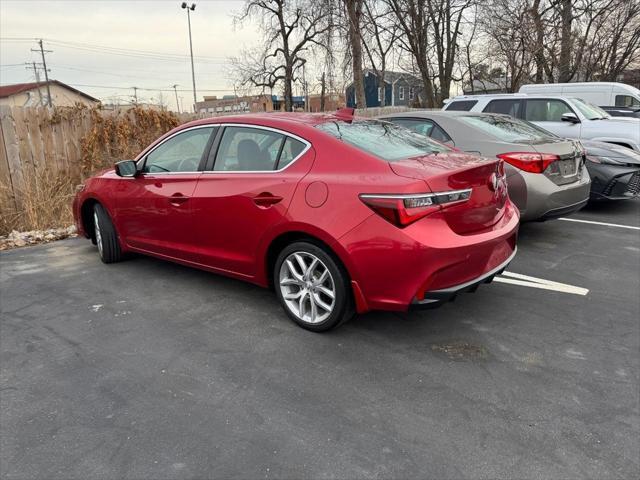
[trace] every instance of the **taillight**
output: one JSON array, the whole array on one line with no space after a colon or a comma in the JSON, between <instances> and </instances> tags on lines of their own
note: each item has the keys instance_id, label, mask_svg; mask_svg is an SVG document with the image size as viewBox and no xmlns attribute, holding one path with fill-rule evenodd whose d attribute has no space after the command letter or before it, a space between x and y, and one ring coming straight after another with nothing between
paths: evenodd
<instances>
[{"instance_id":1,"label":"taillight","mask_svg":"<svg viewBox=\"0 0 640 480\"><path fill-rule=\"evenodd\" d=\"M548 166L559 159L558 155L526 152L512 152L497 155L497 157L518 168L524 171L534 173L541 173L545 171Z\"/></svg>"},{"instance_id":2,"label":"taillight","mask_svg":"<svg viewBox=\"0 0 640 480\"><path fill-rule=\"evenodd\" d=\"M360 194L361 200L375 212L390 222L399 227L404 227L430 214L454 204L469 200L472 189L461 190L423 194Z\"/></svg>"}]
</instances>

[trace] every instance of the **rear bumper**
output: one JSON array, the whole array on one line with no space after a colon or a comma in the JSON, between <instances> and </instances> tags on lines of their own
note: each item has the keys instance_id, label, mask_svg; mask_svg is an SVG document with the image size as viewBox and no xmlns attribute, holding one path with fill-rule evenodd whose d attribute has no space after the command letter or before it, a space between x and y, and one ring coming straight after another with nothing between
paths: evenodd
<instances>
[{"instance_id":1,"label":"rear bumper","mask_svg":"<svg viewBox=\"0 0 640 480\"><path fill-rule=\"evenodd\" d=\"M544 175L528 173L522 173L526 186L526 199L524 208L521 208L521 221L544 220L555 218L574 212L585 206L590 196L591 181L587 169L583 166L582 174L580 179L572 183L564 185L557 185Z\"/></svg>"},{"instance_id":2,"label":"rear bumper","mask_svg":"<svg viewBox=\"0 0 640 480\"><path fill-rule=\"evenodd\" d=\"M378 310L406 311L415 303L424 300L427 293L452 289L456 291L490 277L496 271L503 269L505 264L512 258L517 239L519 216L516 207L509 200L502 218L492 227L476 233L460 235L453 231L443 216L436 214L426 217L402 230L375 214L338 240L342 247L349 255L349 271L351 278L358 286L358 295L364 308L359 307L359 311Z\"/></svg>"},{"instance_id":3,"label":"rear bumper","mask_svg":"<svg viewBox=\"0 0 640 480\"><path fill-rule=\"evenodd\" d=\"M502 273L514 258L517 252L517 246L510 257L504 262L493 269L481 275L470 281L457 285L443 289L426 292L422 300L414 300L409 308L414 309L426 309L435 308L446 302L454 300L459 293L474 293L480 285L484 283L491 283L495 276Z\"/></svg>"}]
</instances>

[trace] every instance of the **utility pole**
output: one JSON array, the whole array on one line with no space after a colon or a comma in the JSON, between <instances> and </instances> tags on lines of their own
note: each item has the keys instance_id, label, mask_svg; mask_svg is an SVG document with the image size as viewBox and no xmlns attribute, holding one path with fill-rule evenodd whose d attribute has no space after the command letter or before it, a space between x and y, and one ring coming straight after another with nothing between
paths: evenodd
<instances>
[{"instance_id":1,"label":"utility pole","mask_svg":"<svg viewBox=\"0 0 640 480\"><path fill-rule=\"evenodd\" d=\"M175 97L178 112L180 115L180 105L178 100L177 87L179 85L175 84L171 86L174 89Z\"/></svg>"},{"instance_id":2,"label":"utility pole","mask_svg":"<svg viewBox=\"0 0 640 480\"><path fill-rule=\"evenodd\" d=\"M43 99L42 92L40 88L40 77L39 73L38 68L36 65L36 62L31 62L31 64L27 63L27 69L33 69L33 71L35 78L39 96L40 104L42 107L44 104Z\"/></svg>"},{"instance_id":3,"label":"utility pole","mask_svg":"<svg viewBox=\"0 0 640 480\"><path fill-rule=\"evenodd\" d=\"M134 86L132 87L131 87L134 91L134 103L137 107L138 103L138 98L137 93L138 87Z\"/></svg>"},{"instance_id":4,"label":"utility pole","mask_svg":"<svg viewBox=\"0 0 640 480\"><path fill-rule=\"evenodd\" d=\"M46 64L45 53L51 53L51 50L44 50L43 44L43 40L41 38L38 42L40 49L31 49L32 51L41 53L42 61L44 72L47 91L48 103L47 101L49 107L52 107L52 101L50 91L50 87L49 83L48 72Z\"/></svg>"},{"instance_id":5,"label":"utility pole","mask_svg":"<svg viewBox=\"0 0 640 480\"><path fill-rule=\"evenodd\" d=\"M193 54L192 39L190 17L190 11L195 11L196 4L192 3L189 7L186 2L181 3L181 8L188 10L187 11L188 22L189 40L190 51L191 63L192 76L193 92L193 97L194 105L193 103L194 112L198 111L197 110L196 105L197 101L196 92L195 76Z\"/></svg>"}]
</instances>

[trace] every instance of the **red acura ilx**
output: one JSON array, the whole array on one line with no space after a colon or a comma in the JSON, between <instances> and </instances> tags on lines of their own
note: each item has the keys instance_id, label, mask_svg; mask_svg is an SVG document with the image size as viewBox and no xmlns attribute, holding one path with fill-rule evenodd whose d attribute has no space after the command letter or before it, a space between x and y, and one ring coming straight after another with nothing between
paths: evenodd
<instances>
[{"instance_id":1,"label":"red acura ilx","mask_svg":"<svg viewBox=\"0 0 640 480\"><path fill-rule=\"evenodd\" d=\"M330 114L274 113L223 117L195 121L176 128L145 149L135 160L119 162L115 168L88 179L76 196L73 208L78 231L96 244L103 263L118 262L125 252L138 252L242 279L265 287L272 286L286 313L299 325L313 331L329 330L355 314L374 309L405 311L411 307L436 306L464 291L472 291L502 271L515 255L519 214L507 195L502 161L469 156L391 123L354 117L349 109Z\"/></svg>"}]
</instances>

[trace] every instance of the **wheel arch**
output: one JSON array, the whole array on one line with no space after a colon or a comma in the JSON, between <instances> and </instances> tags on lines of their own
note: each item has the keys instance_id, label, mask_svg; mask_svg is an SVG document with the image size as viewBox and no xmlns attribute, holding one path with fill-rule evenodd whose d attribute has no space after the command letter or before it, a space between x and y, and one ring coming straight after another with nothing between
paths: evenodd
<instances>
[{"instance_id":1,"label":"wheel arch","mask_svg":"<svg viewBox=\"0 0 640 480\"><path fill-rule=\"evenodd\" d=\"M289 244L299 241L305 241L315 244L327 251L344 269L348 277L348 282L351 282L354 278L353 268L349 261L347 253L339 243L333 239L327 234L321 231L311 231L311 229L301 228L281 232L274 236L265 249L263 268L260 276L263 284L269 287L273 287L273 274L277 258L280 252Z\"/></svg>"}]
</instances>

